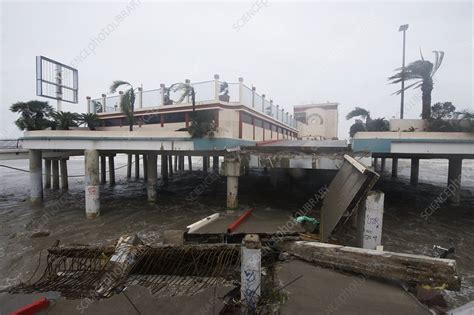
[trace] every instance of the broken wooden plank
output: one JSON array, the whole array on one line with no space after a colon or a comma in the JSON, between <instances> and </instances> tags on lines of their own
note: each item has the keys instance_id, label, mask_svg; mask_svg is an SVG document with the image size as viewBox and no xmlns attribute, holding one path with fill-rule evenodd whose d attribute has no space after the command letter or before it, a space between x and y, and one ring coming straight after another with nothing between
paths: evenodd
<instances>
[{"instance_id":1,"label":"broken wooden plank","mask_svg":"<svg viewBox=\"0 0 474 315\"><path fill-rule=\"evenodd\" d=\"M450 290L460 290L460 278L457 273L455 260L435 258L425 256L383 251L349 247L317 242L295 241L297 242L283 242L277 245L281 251L286 251L303 260L322 266L372 277L417 284L425 284L437 287L445 287Z\"/></svg>"}]
</instances>

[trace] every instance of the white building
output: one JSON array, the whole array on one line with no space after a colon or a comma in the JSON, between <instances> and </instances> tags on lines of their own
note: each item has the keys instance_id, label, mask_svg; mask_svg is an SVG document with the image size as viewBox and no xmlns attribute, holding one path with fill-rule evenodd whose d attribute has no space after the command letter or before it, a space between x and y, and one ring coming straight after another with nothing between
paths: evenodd
<instances>
[{"instance_id":1,"label":"white building","mask_svg":"<svg viewBox=\"0 0 474 315\"><path fill-rule=\"evenodd\" d=\"M329 103L317 104L298 105L294 106L294 117L298 122L298 138L305 140L328 140L337 138L338 124L338 103L332 102L334 103L327 102Z\"/></svg>"}]
</instances>

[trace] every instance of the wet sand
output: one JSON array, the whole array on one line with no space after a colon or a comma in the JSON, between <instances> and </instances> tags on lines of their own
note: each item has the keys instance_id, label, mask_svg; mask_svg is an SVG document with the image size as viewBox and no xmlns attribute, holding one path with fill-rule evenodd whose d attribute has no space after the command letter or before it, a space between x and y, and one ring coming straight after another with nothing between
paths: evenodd
<instances>
[{"instance_id":1,"label":"wet sand","mask_svg":"<svg viewBox=\"0 0 474 315\"><path fill-rule=\"evenodd\" d=\"M117 170L117 184L114 188L105 185L101 191L102 213L98 220L86 220L84 215L83 168L83 158L73 157L69 163L69 169L70 179L70 190L66 192L45 190L45 201L42 207L32 207L27 200L28 196L29 174L0 167L0 213L2 218L0 232L0 289L28 279L36 267L40 251L49 247L58 239L63 244L101 244L115 241L121 234L136 233L149 244L160 244L163 230L182 229L187 225L215 212L225 210L225 179L221 178L215 181L195 200L188 197L195 187L201 184L207 175L201 172L186 173L175 177L166 185L160 186L156 205L146 202L146 190L143 181L125 180L125 167ZM474 177L471 171L474 165L471 161L465 161L463 177L463 201L460 207L443 206L426 220L420 214L444 189L448 165L443 161L421 161L420 166L420 183L415 189L408 185L409 162L403 160L399 161L400 178L394 181L387 173L375 187L385 192L386 200L384 218L383 243L385 250L431 255L433 244L449 247L451 239L457 251L450 257L457 260L460 273L463 277L461 292L448 292L446 297L450 307L458 306L474 299L474 231L472 227L474 220ZM261 172L240 178L240 205L291 212L298 210L316 191L320 185L329 181L334 172L321 172L314 174L297 171L288 172L280 171L277 182ZM1 164L27 169L27 161L5 161ZM48 237L30 238L31 234L39 230L50 232ZM116 163L117 168L126 162L122 156ZM1 294L0 303L11 299ZM198 169L200 165L197 158L192 169Z\"/></svg>"}]
</instances>

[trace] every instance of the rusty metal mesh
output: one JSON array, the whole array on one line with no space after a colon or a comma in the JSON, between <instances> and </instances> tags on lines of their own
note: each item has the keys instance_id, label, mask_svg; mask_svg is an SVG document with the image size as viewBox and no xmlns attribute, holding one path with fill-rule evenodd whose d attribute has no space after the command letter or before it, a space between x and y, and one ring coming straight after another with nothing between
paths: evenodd
<instances>
[{"instance_id":1,"label":"rusty metal mesh","mask_svg":"<svg viewBox=\"0 0 474 315\"><path fill-rule=\"evenodd\" d=\"M9 293L26 293L56 291L61 293L64 297L73 299L84 298L100 299L122 291L126 286L137 285L149 288L150 293L156 296L165 296L194 295L211 286L220 285L231 285L238 279L240 264L240 246L234 245L219 244L219 245L189 245L150 247L143 245L134 246L126 255L117 257L113 247L79 248L52 248L48 250L44 272L38 279L17 285L9 289ZM110 263L115 260L121 263Z\"/></svg>"}]
</instances>

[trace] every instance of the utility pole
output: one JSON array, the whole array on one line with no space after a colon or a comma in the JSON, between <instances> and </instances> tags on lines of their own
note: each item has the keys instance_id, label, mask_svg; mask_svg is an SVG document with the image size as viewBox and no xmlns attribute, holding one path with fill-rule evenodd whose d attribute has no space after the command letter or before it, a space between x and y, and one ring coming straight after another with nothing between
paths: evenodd
<instances>
[{"instance_id":1,"label":"utility pole","mask_svg":"<svg viewBox=\"0 0 474 315\"><path fill-rule=\"evenodd\" d=\"M405 66L405 58L406 38L406 29L407 31L409 25L408 24L404 24L399 27L399 31L403 31L403 47L402 64L402 68L401 89L401 98L400 115L400 119L404 119L404 96L405 80L404 76Z\"/></svg>"}]
</instances>

